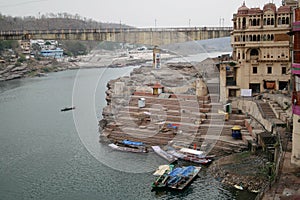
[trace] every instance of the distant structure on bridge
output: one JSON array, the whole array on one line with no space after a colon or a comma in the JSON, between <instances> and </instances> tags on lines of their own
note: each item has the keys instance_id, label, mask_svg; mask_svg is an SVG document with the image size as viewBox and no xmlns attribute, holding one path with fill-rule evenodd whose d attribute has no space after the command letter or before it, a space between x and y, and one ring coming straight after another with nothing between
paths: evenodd
<instances>
[{"instance_id":1,"label":"distant structure on bridge","mask_svg":"<svg viewBox=\"0 0 300 200\"><path fill-rule=\"evenodd\" d=\"M67 30L49 30L31 31L27 30L19 31L0 31L0 40L19 40L34 39L57 40L81 40L102 41L106 41L126 43L142 44L151 45L163 45L175 43L179 43L188 41L203 40L224 37L229 37L232 31L232 27L196 27L192 28L187 28L121 28L99 29L83 29L73 30L75 29Z\"/></svg>"}]
</instances>

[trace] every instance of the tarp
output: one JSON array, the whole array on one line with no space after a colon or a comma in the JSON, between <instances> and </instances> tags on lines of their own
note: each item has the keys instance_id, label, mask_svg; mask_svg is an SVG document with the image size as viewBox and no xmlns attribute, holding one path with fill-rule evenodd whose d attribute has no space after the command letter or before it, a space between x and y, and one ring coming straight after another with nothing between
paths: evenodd
<instances>
[{"instance_id":1,"label":"tarp","mask_svg":"<svg viewBox=\"0 0 300 200\"><path fill-rule=\"evenodd\" d=\"M179 174L180 174L183 169L184 168L178 168L180 167L176 168L172 171L169 173L169 176L173 177L178 175Z\"/></svg>"},{"instance_id":2,"label":"tarp","mask_svg":"<svg viewBox=\"0 0 300 200\"><path fill-rule=\"evenodd\" d=\"M182 170L181 175L186 177L190 175L190 174L194 172L195 168L194 166L190 166L186 167Z\"/></svg>"},{"instance_id":3,"label":"tarp","mask_svg":"<svg viewBox=\"0 0 300 200\"><path fill-rule=\"evenodd\" d=\"M126 145L130 145L139 146L145 145L141 142L136 142L128 140L123 140L123 142L122 143Z\"/></svg>"},{"instance_id":4,"label":"tarp","mask_svg":"<svg viewBox=\"0 0 300 200\"><path fill-rule=\"evenodd\" d=\"M169 173L169 176L172 178L168 181L168 185L173 185L179 182L183 177L187 177L194 172L195 168L194 166L186 166L188 167L181 168L177 168L173 170L173 171Z\"/></svg>"}]
</instances>

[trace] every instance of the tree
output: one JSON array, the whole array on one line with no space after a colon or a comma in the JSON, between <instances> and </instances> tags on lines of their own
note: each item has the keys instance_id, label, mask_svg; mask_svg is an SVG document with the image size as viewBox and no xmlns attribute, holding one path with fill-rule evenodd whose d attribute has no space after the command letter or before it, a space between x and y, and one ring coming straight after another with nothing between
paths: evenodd
<instances>
[{"instance_id":1,"label":"tree","mask_svg":"<svg viewBox=\"0 0 300 200\"><path fill-rule=\"evenodd\" d=\"M83 55L87 54L87 48L82 42L78 41L65 41L64 44L66 51L65 53L67 54L71 53L74 56Z\"/></svg>"}]
</instances>

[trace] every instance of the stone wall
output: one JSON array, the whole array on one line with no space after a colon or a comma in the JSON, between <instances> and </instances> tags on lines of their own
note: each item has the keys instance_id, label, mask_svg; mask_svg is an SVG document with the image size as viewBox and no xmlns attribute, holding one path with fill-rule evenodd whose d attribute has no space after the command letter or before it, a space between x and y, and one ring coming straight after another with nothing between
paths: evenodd
<instances>
[{"instance_id":1,"label":"stone wall","mask_svg":"<svg viewBox=\"0 0 300 200\"><path fill-rule=\"evenodd\" d=\"M260 122L262 123L266 130L268 130L270 133L272 129L272 123L266 119L262 116L256 103L255 102L242 99L239 100L235 100L237 101L232 102L232 107L237 109L242 110L243 113L247 113L251 115Z\"/></svg>"}]
</instances>

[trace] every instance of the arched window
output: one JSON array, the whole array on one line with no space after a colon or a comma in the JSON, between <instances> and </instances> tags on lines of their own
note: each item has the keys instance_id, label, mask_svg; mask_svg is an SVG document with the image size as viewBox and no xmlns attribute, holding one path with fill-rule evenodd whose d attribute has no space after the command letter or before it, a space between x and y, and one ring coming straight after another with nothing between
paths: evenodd
<instances>
[{"instance_id":1,"label":"arched window","mask_svg":"<svg viewBox=\"0 0 300 200\"><path fill-rule=\"evenodd\" d=\"M242 28L245 29L246 27L246 18L244 17L242 21Z\"/></svg>"},{"instance_id":2,"label":"arched window","mask_svg":"<svg viewBox=\"0 0 300 200\"><path fill-rule=\"evenodd\" d=\"M252 19L250 19L249 22L250 26L253 26L252 21Z\"/></svg>"},{"instance_id":3,"label":"arched window","mask_svg":"<svg viewBox=\"0 0 300 200\"><path fill-rule=\"evenodd\" d=\"M274 25L274 18L272 18L271 21L271 25Z\"/></svg>"},{"instance_id":4,"label":"arched window","mask_svg":"<svg viewBox=\"0 0 300 200\"><path fill-rule=\"evenodd\" d=\"M249 36L250 41L252 41L252 35Z\"/></svg>"},{"instance_id":5,"label":"arched window","mask_svg":"<svg viewBox=\"0 0 300 200\"><path fill-rule=\"evenodd\" d=\"M269 33L267 36L267 40L270 41L271 39L271 37Z\"/></svg>"},{"instance_id":6,"label":"arched window","mask_svg":"<svg viewBox=\"0 0 300 200\"><path fill-rule=\"evenodd\" d=\"M252 23L254 23L251 25L256 26L257 26L257 23L256 18L255 20L254 18Z\"/></svg>"},{"instance_id":7,"label":"arched window","mask_svg":"<svg viewBox=\"0 0 300 200\"><path fill-rule=\"evenodd\" d=\"M256 35L253 35L253 41L256 41Z\"/></svg>"},{"instance_id":8,"label":"arched window","mask_svg":"<svg viewBox=\"0 0 300 200\"><path fill-rule=\"evenodd\" d=\"M284 16L282 19L282 24L286 24L286 20Z\"/></svg>"},{"instance_id":9,"label":"arched window","mask_svg":"<svg viewBox=\"0 0 300 200\"><path fill-rule=\"evenodd\" d=\"M263 35L263 41L266 41L267 40L267 36L265 35Z\"/></svg>"},{"instance_id":10,"label":"arched window","mask_svg":"<svg viewBox=\"0 0 300 200\"><path fill-rule=\"evenodd\" d=\"M251 49L250 54L250 56L258 56L259 55L259 51L256 49Z\"/></svg>"},{"instance_id":11,"label":"arched window","mask_svg":"<svg viewBox=\"0 0 300 200\"><path fill-rule=\"evenodd\" d=\"M260 19L257 19L257 26L260 26Z\"/></svg>"},{"instance_id":12,"label":"arched window","mask_svg":"<svg viewBox=\"0 0 300 200\"><path fill-rule=\"evenodd\" d=\"M269 17L267 20L267 25L270 25L271 23L271 21Z\"/></svg>"},{"instance_id":13,"label":"arched window","mask_svg":"<svg viewBox=\"0 0 300 200\"><path fill-rule=\"evenodd\" d=\"M290 24L290 22L289 17L286 17L286 24Z\"/></svg>"},{"instance_id":14,"label":"arched window","mask_svg":"<svg viewBox=\"0 0 300 200\"><path fill-rule=\"evenodd\" d=\"M274 39L274 35L272 33L270 39L272 42Z\"/></svg>"},{"instance_id":15,"label":"arched window","mask_svg":"<svg viewBox=\"0 0 300 200\"><path fill-rule=\"evenodd\" d=\"M281 25L282 24L282 20L280 16L278 19L278 25Z\"/></svg>"},{"instance_id":16,"label":"arched window","mask_svg":"<svg viewBox=\"0 0 300 200\"><path fill-rule=\"evenodd\" d=\"M264 19L264 25L268 24L267 23L267 21L265 17Z\"/></svg>"},{"instance_id":17,"label":"arched window","mask_svg":"<svg viewBox=\"0 0 300 200\"><path fill-rule=\"evenodd\" d=\"M261 39L259 34L257 37L257 41L260 41Z\"/></svg>"}]
</instances>

